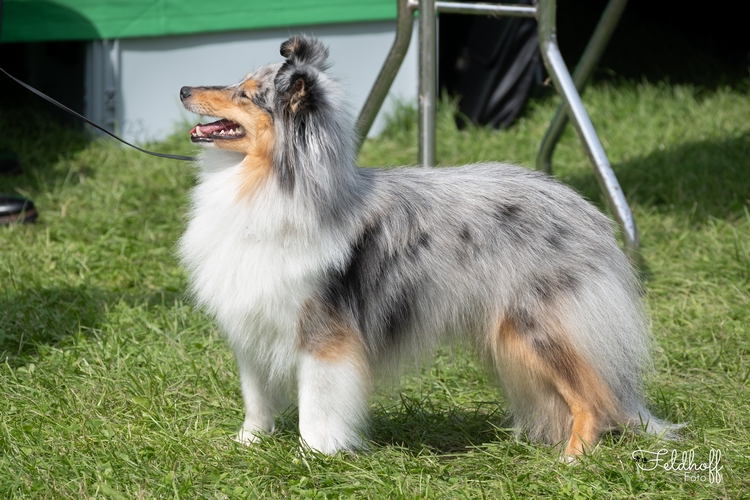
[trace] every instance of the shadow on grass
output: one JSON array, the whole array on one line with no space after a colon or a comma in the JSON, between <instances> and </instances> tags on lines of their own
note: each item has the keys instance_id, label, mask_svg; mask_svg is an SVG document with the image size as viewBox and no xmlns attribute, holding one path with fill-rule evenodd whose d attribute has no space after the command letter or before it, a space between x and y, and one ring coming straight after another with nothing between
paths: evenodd
<instances>
[{"instance_id":1,"label":"shadow on grass","mask_svg":"<svg viewBox=\"0 0 750 500\"><path fill-rule=\"evenodd\" d=\"M118 292L86 287L65 287L61 288L27 289L17 293L9 293L6 288L6 294L0 297L0 362L6 362L13 367L22 366L34 360L41 345L56 345L75 335L87 335L103 326L108 308L123 302L131 306L142 303L149 307L175 300L180 295L176 292L167 292L145 296L129 296Z\"/></svg>"},{"instance_id":2,"label":"shadow on grass","mask_svg":"<svg viewBox=\"0 0 750 500\"><path fill-rule=\"evenodd\" d=\"M465 452L471 447L493 441L513 439L512 434L509 429L510 421L498 403L480 403L472 410L454 407L444 408L437 408L428 400L412 399L402 395L401 404L393 407L381 407L373 412L371 423L371 442L383 446L399 446L415 452L427 448L439 453L448 453Z\"/></svg>"},{"instance_id":3,"label":"shadow on grass","mask_svg":"<svg viewBox=\"0 0 750 500\"><path fill-rule=\"evenodd\" d=\"M689 217L691 223L703 224L709 217L731 219L742 215L744 208L750 204L750 133L724 140L709 140L685 143L673 148L655 151L645 156L614 165L614 169L630 203L655 208L660 211L672 212ZM591 171L565 175L565 180L589 198L603 204L603 196Z\"/></svg>"},{"instance_id":4,"label":"shadow on grass","mask_svg":"<svg viewBox=\"0 0 750 500\"><path fill-rule=\"evenodd\" d=\"M60 123L47 112L36 107L7 107L0 110L0 128L3 132L0 136L0 151L11 152L18 156L22 169L22 174L12 177L0 176L0 192L12 193L18 190L26 191L32 194L45 191L66 181L70 174L69 170L53 167L63 158L69 158L85 148L90 139L81 129ZM92 166L82 165L76 166L79 173L89 172Z\"/></svg>"}]
</instances>

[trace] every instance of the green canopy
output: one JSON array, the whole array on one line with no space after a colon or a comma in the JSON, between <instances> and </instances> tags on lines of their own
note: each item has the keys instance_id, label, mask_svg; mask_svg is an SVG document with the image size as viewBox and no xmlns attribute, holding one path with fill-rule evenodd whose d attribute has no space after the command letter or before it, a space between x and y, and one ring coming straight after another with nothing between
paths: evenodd
<instances>
[{"instance_id":1,"label":"green canopy","mask_svg":"<svg viewBox=\"0 0 750 500\"><path fill-rule=\"evenodd\" d=\"M18 42L107 39L169 35L333 23L396 19L396 0L128 0L4 0L2 42Z\"/></svg>"}]
</instances>

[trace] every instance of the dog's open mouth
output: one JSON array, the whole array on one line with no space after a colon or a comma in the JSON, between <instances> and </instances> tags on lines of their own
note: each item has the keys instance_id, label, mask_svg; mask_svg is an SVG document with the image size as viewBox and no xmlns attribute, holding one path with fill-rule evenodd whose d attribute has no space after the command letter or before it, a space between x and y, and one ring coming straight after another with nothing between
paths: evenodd
<instances>
[{"instance_id":1,"label":"dog's open mouth","mask_svg":"<svg viewBox=\"0 0 750 500\"><path fill-rule=\"evenodd\" d=\"M242 126L227 119L222 119L208 124L197 124L190 132L191 142L212 142L215 140L226 140L237 139L245 136L245 131Z\"/></svg>"}]
</instances>

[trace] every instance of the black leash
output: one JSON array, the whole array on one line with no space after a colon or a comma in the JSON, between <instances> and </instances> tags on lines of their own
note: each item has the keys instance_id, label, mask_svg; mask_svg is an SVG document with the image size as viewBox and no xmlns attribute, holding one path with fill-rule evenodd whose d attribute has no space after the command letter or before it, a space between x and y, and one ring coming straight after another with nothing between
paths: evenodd
<instances>
[{"instance_id":1,"label":"black leash","mask_svg":"<svg viewBox=\"0 0 750 500\"><path fill-rule=\"evenodd\" d=\"M52 98L32 87L8 73L0 67L0 71L17 83L41 98L74 116L123 143L143 153L154 156L159 157L184 161L196 161L195 157L168 154L149 151L141 148L126 141L78 113L58 102ZM0 0L0 8L2 4L2 0Z\"/></svg>"}]
</instances>

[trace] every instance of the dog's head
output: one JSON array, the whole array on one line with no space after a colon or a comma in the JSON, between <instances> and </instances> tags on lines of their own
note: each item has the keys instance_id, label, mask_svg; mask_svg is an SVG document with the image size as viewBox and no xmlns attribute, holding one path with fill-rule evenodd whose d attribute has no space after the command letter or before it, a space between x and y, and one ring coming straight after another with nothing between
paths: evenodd
<instances>
[{"instance_id":1,"label":"dog's head","mask_svg":"<svg viewBox=\"0 0 750 500\"><path fill-rule=\"evenodd\" d=\"M240 82L229 86L195 87L183 87L180 91L180 98L186 110L220 119L211 123L196 125L190 132L192 143L240 152L257 159L264 159L277 168L293 187L294 166L300 161L300 149L309 158L315 157L314 150L331 149L320 145L322 137L353 134L336 116L341 114L338 86L324 73L328 68L328 51L319 40L304 36L294 36L281 45L280 53L285 58L285 62L267 65L248 75Z\"/></svg>"}]
</instances>

